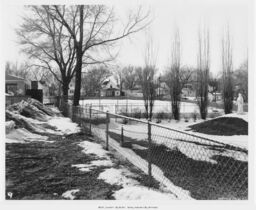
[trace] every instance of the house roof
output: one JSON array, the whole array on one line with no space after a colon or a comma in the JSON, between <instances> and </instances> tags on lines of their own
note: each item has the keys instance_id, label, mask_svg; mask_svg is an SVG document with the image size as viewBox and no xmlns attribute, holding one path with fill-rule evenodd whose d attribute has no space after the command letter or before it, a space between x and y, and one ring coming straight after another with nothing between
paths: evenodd
<instances>
[{"instance_id":1,"label":"house roof","mask_svg":"<svg viewBox=\"0 0 256 210\"><path fill-rule=\"evenodd\" d=\"M108 89L108 87L107 87L109 84L112 85L113 88L118 88L119 86L113 76L111 76L107 78L103 81L101 85L102 87L102 89Z\"/></svg>"},{"instance_id":2,"label":"house roof","mask_svg":"<svg viewBox=\"0 0 256 210\"><path fill-rule=\"evenodd\" d=\"M23 81L26 79L19 77L15 76L6 74L5 76L5 80L8 81Z\"/></svg>"}]
</instances>

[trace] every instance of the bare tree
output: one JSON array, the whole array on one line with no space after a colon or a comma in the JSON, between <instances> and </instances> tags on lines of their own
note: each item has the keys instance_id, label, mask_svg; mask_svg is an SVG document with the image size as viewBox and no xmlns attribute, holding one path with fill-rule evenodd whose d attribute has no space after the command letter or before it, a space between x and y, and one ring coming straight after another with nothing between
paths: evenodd
<instances>
[{"instance_id":1,"label":"bare tree","mask_svg":"<svg viewBox=\"0 0 256 210\"><path fill-rule=\"evenodd\" d=\"M142 14L142 7L139 7L138 11L129 15L128 22L123 27L119 33L115 33L115 26L119 24L116 21L113 8L102 5L87 5L65 6L54 5L50 8L52 16L60 23L64 25L74 42L74 47L76 51L76 65L75 69L76 73L76 79L73 105L79 105L81 82L81 75L83 64L97 63L105 61L105 59L99 59L92 56L92 51L107 51L115 42L139 31L146 27L150 23L148 20L149 12Z\"/></svg>"},{"instance_id":2,"label":"bare tree","mask_svg":"<svg viewBox=\"0 0 256 210\"><path fill-rule=\"evenodd\" d=\"M23 17L23 23L17 31L17 33L20 39L20 44L23 45L23 51L30 57L28 58L33 60L31 65L28 67L35 67L39 69L50 71L54 76L58 82L62 83L62 89L63 95L67 100L69 84L75 72L75 54L74 43L73 41L65 29L64 24L55 20L50 13L50 6L29 6L30 11L29 16Z\"/></svg>"},{"instance_id":3,"label":"bare tree","mask_svg":"<svg viewBox=\"0 0 256 210\"><path fill-rule=\"evenodd\" d=\"M124 78L124 69L118 66L117 66L114 71L114 77L116 81L119 86L120 94L122 95L123 90Z\"/></svg>"},{"instance_id":4,"label":"bare tree","mask_svg":"<svg viewBox=\"0 0 256 210\"><path fill-rule=\"evenodd\" d=\"M83 74L83 80L82 87L85 91L85 96L95 96L97 90L98 92L101 88L102 83L107 77L111 75L109 69L103 66L98 66L100 67L95 67L88 70Z\"/></svg>"},{"instance_id":5,"label":"bare tree","mask_svg":"<svg viewBox=\"0 0 256 210\"><path fill-rule=\"evenodd\" d=\"M123 71L123 75L124 83L125 88L130 89L134 88L136 84L137 79L136 68L137 67L131 66L126 66L128 67L124 67Z\"/></svg>"},{"instance_id":6,"label":"bare tree","mask_svg":"<svg viewBox=\"0 0 256 210\"><path fill-rule=\"evenodd\" d=\"M233 105L233 100L234 90L233 85L234 87L232 75L233 73L233 63L232 52L232 48L230 40L229 27L228 27L225 35L223 35L222 42L222 75L223 91L222 89L223 94L224 108L225 114L227 114L232 113Z\"/></svg>"},{"instance_id":7,"label":"bare tree","mask_svg":"<svg viewBox=\"0 0 256 210\"><path fill-rule=\"evenodd\" d=\"M155 81L156 65L157 52L153 45L153 42L152 37L148 37L146 41L146 46L144 54L145 58L145 65L143 69L137 69L139 81L141 85L143 96L145 111L146 118L151 121L152 120L154 103L156 96L156 91L157 85Z\"/></svg>"},{"instance_id":8,"label":"bare tree","mask_svg":"<svg viewBox=\"0 0 256 210\"><path fill-rule=\"evenodd\" d=\"M180 39L179 30L177 29L176 28L172 45L171 64L167 75L168 79L167 83L170 89L171 101L172 109L172 113L174 117L174 119L179 120L180 118L180 108L181 94L182 86L181 81L180 62L180 53L181 55L180 48Z\"/></svg>"},{"instance_id":9,"label":"bare tree","mask_svg":"<svg viewBox=\"0 0 256 210\"><path fill-rule=\"evenodd\" d=\"M26 62L19 64L17 62L15 63L8 61L7 61L5 66L5 70L6 74L12 75L16 76L21 77L28 80L29 79L31 79L32 75L30 70L29 67L28 63Z\"/></svg>"},{"instance_id":10,"label":"bare tree","mask_svg":"<svg viewBox=\"0 0 256 210\"><path fill-rule=\"evenodd\" d=\"M202 119L206 119L208 111L208 93L209 73L209 63L210 59L209 42L209 30L207 29L202 29L204 30L203 32L201 28L199 28L198 39L198 45L197 66L197 81L196 85L197 85L196 91L198 106L199 106L200 114Z\"/></svg>"}]
</instances>

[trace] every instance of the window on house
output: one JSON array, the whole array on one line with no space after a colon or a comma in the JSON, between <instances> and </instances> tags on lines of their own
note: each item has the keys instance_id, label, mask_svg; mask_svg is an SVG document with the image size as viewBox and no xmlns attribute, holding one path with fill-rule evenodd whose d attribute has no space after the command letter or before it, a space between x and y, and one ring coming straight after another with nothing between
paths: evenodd
<instances>
[{"instance_id":1,"label":"window on house","mask_svg":"<svg viewBox=\"0 0 256 210\"><path fill-rule=\"evenodd\" d=\"M17 88L18 90L17 86L18 85L14 83L12 84L6 84L6 93L11 93L16 94L17 92Z\"/></svg>"}]
</instances>

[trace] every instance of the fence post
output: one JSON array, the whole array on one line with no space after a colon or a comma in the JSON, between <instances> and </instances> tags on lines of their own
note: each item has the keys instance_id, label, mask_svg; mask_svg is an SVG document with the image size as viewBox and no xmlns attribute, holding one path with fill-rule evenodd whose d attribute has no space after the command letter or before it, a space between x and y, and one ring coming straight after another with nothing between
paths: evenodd
<instances>
[{"instance_id":1,"label":"fence post","mask_svg":"<svg viewBox=\"0 0 256 210\"><path fill-rule=\"evenodd\" d=\"M123 133L123 126L122 124L121 131L121 138L120 145L122 148L124 140Z\"/></svg>"},{"instance_id":2,"label":"fence post","mask_svg":"<svg viewBox=\"0 0 256 210\"><path fill-rule=\"evenodd\" d=\"M152 182L152 153L151 155L152 151L151 132L151 124L149 120L148 122L148 172L149 182L149 186L151 186Z\"/></svg>"},{"instance_id":3,"label":"fence post","mask_svg":"<svg viewBox=\"0 0 256 210\"><path fill-rule=\"evenodd\" d=\"M89 113L89 134L91 135L92 134L91 130L91 126L92 122L91 124L92 120L91 118L92 116L92 107L90 104Z\"/></svg>"},{"instance_id":4,"label":"fence post","mask_svg":"<svg viewBox=\"0 0 256 210\"><path fill-rule=\"evenodd\" d=\"M115 104L115 114L117 114L117 104ZM115 115L115 122L117 122L117 117Z\"/></svg>"},{"instance_id":5,"label":"fence post","mask_svg":"<svg viewBox=\"0 0 256 210\"><path fill-rule=\"evenodd\" d=\"M109 142L109 138L108 136L109 130L109 114L107 110L106 117L106 150L110 149L108 148L109 144L108 146Z\"/></svg>"}]
</instances>

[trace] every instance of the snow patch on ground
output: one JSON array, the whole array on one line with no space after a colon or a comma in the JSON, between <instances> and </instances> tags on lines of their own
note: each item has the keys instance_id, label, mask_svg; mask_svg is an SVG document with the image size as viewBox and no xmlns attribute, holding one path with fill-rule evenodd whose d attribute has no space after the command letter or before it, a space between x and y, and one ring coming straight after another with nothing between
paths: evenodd
<instances>
[{"instance_id":1,"label":"snow patch on ground","mask_svg":"<svg viewBox=\"0 0 256 210\"><path fill-rule=\"evenodd\" d=\"M78 164L72 165L72 167L76 167L77 168L81 171L85 172L89 172L94 169L101 166L108 167L109 167L113 166L113 162L110 160L94 160L96 161L92 161L88 164Z\"/></svg>"},{"instance_id":2,"label":"snow patch on ground","mask_svg":"<svg viewBox=\"0 0 256 210\"><path fill-rule=\"evenodd\" d=\"M120 185L124 187L127 186L136 185L140 184L137 181L131 178L127 178L130 177L136 177L135 174L131 173L131 172L124 168L120 169L111 168L107 169L104 169L106 170L99 175L98 179L101 179L108 183L112 185Z\"/></svg>"},{"instance_id":3,"label":"snow patch on ground","mask_svg":"<svg viewBox=\"0 0 256 210\"><path fill-rule=\"evenodd\" d=\"M5 142L7 143L11 143L9 144L14 143L28 143L26 141L19 139L21 140L18 140L6 138Z\"/></svg>"},{"instance_id":4,"label":"snow patch on ground","mask_svg":"<svg viewBox=\"0 0 256 210\"><path fill-rule=\"evenodd\" d=\"M73 200L74 198L75 200L75 194L81 190L78 189L73 189L75 190L70 190L63 193L62 196L63 197L67 199Z\"/></svg>"},{"instance_id":5,"label":"snow patch on ground","mask_svg":"<svg viewBox=\"0 0 256 210\"><path fill-rule=\"evenodd\" d=\"M101 179L108 183L112 185L119 185L123 187L123 188L115 192L114 195L115 199L120 200L147 200L151 199L158 200L166 200L177 199L175 195L169 193L165 193L151 189L148 188L143 186L139 186L139 182L135 180L136 175L124 168L120 169L110 168L111 169L107 169L99 175L98 179Z\"/></svg>"},{"instance_id":6,"label":"snow patch on ground","mask_svg":"<svg viewBox=\"0 0 256 210\"><path fill-rule=\"evenodd\" d=\"M152 165L152 176L158 181L162 183L163 183L160 189L164 191L165 195L167 193L174 193L177 200L178 199L192 199L190 195L189 191L183 189L179 187L174 185L169 179L165 177L163 172L160 168L153 164ZM119 143L114 140L111 138L109 138L109 142L110 146L121 154L137 167L140 168L146 175L148 172L148 165L147 161L138 156L135 152L130 149L126 148L120 147ZM104 129L95 128L94 131L96 135L100 138L104 133Z\"/></svg>"},{"instance_id":7,"label":"snow patch on ground","mask_svg":"<svg viewBox=\"0 0 256 210\"><path fill-rule=\"evenodd\" d=\"M101 158L104 158L109 159L108 154L110 153L106 151L105 151L101 145L99 144L87 141L84 141L78 144L78 145L83 148L83 152L87 154L93 154Z\"/></svg>"},{"instance_id":8,"label":"snow patch on ground","mask_svg":"<svg viewBox=\"0 0 256 210\"><path fill-rule=\"evenodd\" d=\"M51 143L54 141L47 141L48 137L32 133L27 130L28 129L23 128L13 129L10 133L9 132L6 136L6 142L9 143L26 143L36 141L38 142L39 141Z\"/></svg>"},{"instance_id":9,"label":"snow patch on ground","mask_svg":"<svg viewBox=\"0 0 256 210\"><path fill-rule=\"evenodd\" d=\"M145 187L139 186L131 186L122 189L114 193L114 197L118 200L172 200L177 199L173 194L167 193L169 194L165 193L158 192L154 190Z\"/></svg>"},{"instance_id":10,"label":"snow patch on ground","mask_svg":"<svg viewBox=\"0 0 256 210\"><path fill-rule=\"evenodd\" d=\"M9 121L5 122L5 125L6 133L8 133L13 130L15 126L15 122L11 120L12 121Z\"/></svg>"},{"instance_id":11,"label":"snow patch on ground","mask_svg":"<svg viewBox=\"0 0 256 210\"><path fill-rule=\"evenodd\" d=\"M71 119L63 117L52 117L48 122L49 125L54 126L56 127L58 131L60 131L65 134L69 134L81 132L79 131L81 130L77 123L72 122Z\"/></svg>"},{"instance_id":12,"label":"snow patch on ground","mask_svg":"<svg viewBox=\"0 0 256 210\"><path fill-rule=\"evenodd\" d=\"M106 168L103 172L99 174L98 179L104 180L107 183L114 185L119 185L123 187L120 191L115 192L114 197L117 199L147 199L147 197L154 199L178 199L173 194L167 193L159 192L155 190L151 190L139 185L140 184L135 178L138 176L127 169L123 167L117 169L115 168ZM94 160L87 164L76 164L71 167L75 167L84 172L88 172L100 166L111 167L114 165L109 156L108 157L108 152L104 150L102 146L96 143L84 141L77 145L83 148L83 152L87 154L93 154L102 159L99 160ZM132 195L132 189L138 191Z\"/></svg>"}]
</instances>

